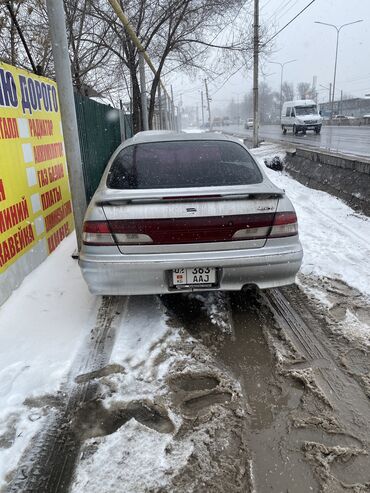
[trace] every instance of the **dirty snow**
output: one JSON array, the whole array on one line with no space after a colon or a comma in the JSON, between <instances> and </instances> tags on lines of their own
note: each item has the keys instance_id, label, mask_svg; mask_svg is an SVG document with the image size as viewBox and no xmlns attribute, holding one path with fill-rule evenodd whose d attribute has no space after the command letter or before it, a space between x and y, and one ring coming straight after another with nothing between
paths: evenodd
<instances>
[{"instance_id":1,"label":"dirty snow","mask_svg":"<svg viewBox=\"0 0 370 493\"><path fill-rule=\"evenodd\" d=\"M105 491L111 493L135 493L143 491L157 491L166 486L168 482L168 474L184 466L193 450L192 444L179 442L175 452L171 449L171 454L168 448L173 440L172 436L158 433L132 419L113 434L97 439L91 439L86 445L87 447L96 445L97 449L94 454L82 461L83 466L79 467L77 478L72 489L72 493L100 493Z\"/></svg>"},{"instance_id":2,"label":"dirty snow","mask_svg":"<svg viewBox=\"0 0 370 493\"><path fill-rule=\"evenodd\" d=\"M96 298L90 295L80 273L77 261L72 259L71 255L75 247L75 239L72 233L49 258L26 278L22 284L0 308L0 403L0 489L4 486L6 474L15 467L21 455L32 436L44 423L43 413L35 413L35 409L24 404L26 398L42 396L46 394L55 394L60 388L61 382L65 377L82 340L87 332L89 319L95 316Z\"/></svg>"},{"instance_id":3,"label":"dirty snow","mask_svg":"<svg viewBox=\"0 0 370 493\"><path fill-rule=\"evenodd\" d=\"M163 420L167 426L176 428L181 425L182 420L167 407L165 394L169 392L164 381L174 360L180 358L177 353L171 354L171 345L180 340L177 328L168 326L168 318L163 309L158 298L153 296L135 296L128 299L126 309L119 328L110 360L110 365L118 365L124 370L99 380L101 388L101 398L104 408L113 414L134 406L139 407L136 415L110 435L89 439L83 445L81 460L78 466L72 488L73 493L88 491L93 492L107 491L114 492L122 491L122 481L126 492L146 491L163 487L168 483L169 475L176 472L186 463L193 448L190 442L174 443L173 435L169 433L162 433L150 428L150 423L141 424L140 408L163 410ZM170 447L171 454L167 453ZM91 448L93 453L88 453Z\"/></svg>"},{"instance_id":4,"label":"dirty snow","mask_svg":"<svg viewBox=\"0 0 370 493\"><path fill-rule=\"evenodd\" d=\"M304 257L301 272L309 276L328 277L342 280L365 295L370 298L370 246L369 242L370 234L370 220L365 216L356 212L340 200L325 192L308 188L284 173L273 171L265 167L266 174L278 186L284 189L293 203L297 213L299 224L299 232L304 251ZM284 158L284 149L276 145L266 145L251 151L263 166L264 160L278 155Z\"/></svg>"}]
</instances>

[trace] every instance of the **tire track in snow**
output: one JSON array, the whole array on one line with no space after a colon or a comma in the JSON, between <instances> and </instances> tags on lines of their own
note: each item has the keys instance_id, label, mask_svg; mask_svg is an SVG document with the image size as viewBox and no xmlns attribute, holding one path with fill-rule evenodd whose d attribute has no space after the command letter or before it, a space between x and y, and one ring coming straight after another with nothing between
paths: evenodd
<instances>
[{"instance_id":1,"label":"tire track in snow","mask_svg":"<svg viewBox=\"0 0 370 493\"><path fill-rule=\"evenodd\" d=\"M89 380L80 384L75 384L75 379L79 374L94 373L105 366L109 361L114 342L116 328L126 309L129 297L103 297L97 315L95 324L84 347L77 356L69 374L69 377L65 386L62 390L66 397L64 404L59 410L54 410L49 419L47 427L32 439L31 445L23 455L17 469L15 476L6 491L10 493L29 492L59 493L68 491L78 456L80 445L79 439L73 427L72 422L75 411L95 395L97 385Z\"/></svg>"},{"instance_id":2,"label":"tire track in snow","mask_svg":"<svg viewBox=\"0 0 370 493\"><path fill-rule=\"evenodd\" d=\"M263 299L272 312L277 323L286 333L297 349L313 368L316 360L324 360L331 364L323 365L315 368L315 375L317 383L348 433L356 437L362 442L367 442L366 437L370 437L370 403L362 388L338 366L333 355L330 350L315 334L313 328L317 323L309 312L303 305L299 306L300 313L304 313L305 318L312 321L311 327L307 324L295 309L293 305L280 289L272 289L262 295ZM369 443L364 444L369 447Z\"/></svg>"}]
</instances>

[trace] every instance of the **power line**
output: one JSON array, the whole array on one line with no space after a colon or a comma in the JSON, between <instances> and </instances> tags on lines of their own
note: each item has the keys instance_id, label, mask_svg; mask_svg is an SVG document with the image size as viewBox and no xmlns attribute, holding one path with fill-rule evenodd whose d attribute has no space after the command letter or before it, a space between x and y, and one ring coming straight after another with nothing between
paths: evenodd
<instances>
[{"instance_id":1,"label":"power line","mask_svg":"<svg viewBox=\"0 0 370 493\"><path fill-rule=\"evenodd\" d=\"M281 19L296 6L298 0L295 0L293 5L291 5L286 9L279 14L276 19L276 21L280 20Z\"/></svg>"},{"instance_id":2,"label":"power line","mask_svg":"<svg viewBox=\"0 0 370 493\"><path fill-rule=\"evenodd\" d=\"M270 42L279 34L286 28L298 17L311 5L317 0L313 0L305 7L295 16L285 25L268 40L263 44L263 46L267 45Z\"/></svg>"},{"instance_id":3,"label":"power line","mask_svg":"<svg viewBox=\"0 0 370 493\"><path fill-rule=\"evenodd\" d=\"M261 7L260 11L263 12L261 11L267 7L267 6L272 0L267 0L267 2Z\"/></svg>"},{"instance_id":4,"label":"power line","mask_svg":"<svg viewBox=\"0 0 370 493\"><path fill-rule=\"evenodd\" d=\"M280 13L294 0L287 0L283 5L279 6L270 16L267 20L267 22L269 21L276 16L280 11Z\"/></svg>"},{"instance_id":5,"label":"power line","mask_svg":"<svg viewBox=\"0 0 370 493\"><path fill-rule=\"evenodd\" d=\"M236 20L239 17L240 13L244 7L249 1L250 0L245 0L239 8L237 12L230 22L224 25L211 40L208 44L212 44L225 29L230 27ZM167 75L181 67L187 64L192 61L199 56L211 48L213 47L211 46L206 46L205 48L198 53L197 53L188 60L171 69L167 72L163 74L163 77L167 76ZM252 15L249 12L248 15Z\"/></svg>"},{"instance_id":6,"label":"power line","mask_svg":"<svg viewBox=\"0 0 370 493\"><path fill-rule=\"evenodd\" d=\"M295 16L284 26L268 40L261 46L264 46L266 45L279 34L287 27L298 17L311 5L317 0L313 0L305 7ZM215 94L224 87L224 86L230 79L232 77L238 73L243 67L244 69L244 64L241 66L228 77L217 90L212 93ZM248 63L252 58L251 56L251 58L245 62Z\"/></svg>"}]
</instances>

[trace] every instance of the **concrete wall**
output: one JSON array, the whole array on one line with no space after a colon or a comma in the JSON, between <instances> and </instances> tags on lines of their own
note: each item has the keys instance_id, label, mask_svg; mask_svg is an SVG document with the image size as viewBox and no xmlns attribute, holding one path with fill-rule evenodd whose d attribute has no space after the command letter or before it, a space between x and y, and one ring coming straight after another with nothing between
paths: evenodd
<instances>
[{"instance_id":1,"label":"concrete wall","mask_svg":"<svg viewBox=\"0 0 370 493\"><path fill-rule=\"evenodd\" d=\"M362 117L360 118L355 118L339 120L339 119L328 120L324 120L323 123L324 126L357 126L370 125L370 117Z\"/></svg>"},{"instance_id":2,"label":"concrete wall","mask_svg":"<svg viewBox=\"0 0 370 493\"><path fill-rule=\"evenodd\" d=\"M343 155L311 150L302 148L298 148L294 151L288 151L286 156L285 169L291 176L301 183L309 187L325 191L343 200L354 209L361 211L367 215L370 215L370 160L360 158L344 156Z\"/></svg>"}]
</instances>

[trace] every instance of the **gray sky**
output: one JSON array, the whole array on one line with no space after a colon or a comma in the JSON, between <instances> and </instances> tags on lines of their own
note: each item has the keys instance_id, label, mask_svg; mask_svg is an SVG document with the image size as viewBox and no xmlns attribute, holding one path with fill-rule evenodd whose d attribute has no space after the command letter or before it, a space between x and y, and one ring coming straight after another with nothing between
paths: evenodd
<instances>
[{"instance_id":1,"label":"gray sky","mask_svg":"<svg viewBox=\"0 0 370 493\"><path fill-rule=\"evenodd\" d=\"M365 93L370 93L370 0L316 0L309 8L279 35L274 40L274 54L271 55L270 60L282 62L294 59L298 60L284 67L284 80L297 84L301 81L311 82L315 74L318 80L319 101L327 99L328 92L319 85L329 86L333 79L335 53L336 31L332 28L313 23L315 20L338 25L362 19L362 23L343 28L340 34L336 90L336 96L340 97L340 90L358 97L363 97ZM310 0L260 0L260 9L261 25L270 26L272 34L282 27L308 4ZM222 88L219 79L215 84L210 83L210 92L214 106L222 106L232 98L236 99L252 88L252 73L241 72L236 75ZM179 76L173 81L176 101L181 92L184 104L195 104L200 97L200 91L202 84L200 80L190 82L186 77ZM275 91L280 89L280 66L264 63L261 70L266 76L260 75L260 80L265 80Z\"/></svg>"}]
</instances>

